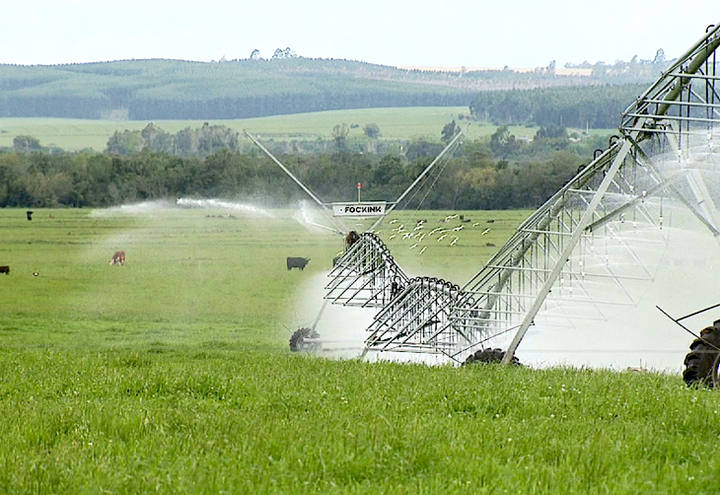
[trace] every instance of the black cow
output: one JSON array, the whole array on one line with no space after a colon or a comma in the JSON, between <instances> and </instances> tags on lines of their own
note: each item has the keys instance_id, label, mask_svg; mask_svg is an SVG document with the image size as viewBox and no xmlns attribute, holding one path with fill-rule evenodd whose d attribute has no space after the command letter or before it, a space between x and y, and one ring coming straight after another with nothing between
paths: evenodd
<instances>
[{"instance_id":1,"label":"black cow","mask_svg":"<svg viewBox=\"0 0 720 495\"><path fill-rule=\"evenodd\" d=\"M305 267L310 260L309 258L297 257L287 257L286 262L287 270L291 270L293 268L298 268L303 271Z\"/></svg>"},{"instance_id":2,"label":"black cow","mask_svg":"<svg viewBox=\"0 0 720 495\"><path fill-rule=\"evenodd\" d=\"M8 266L0 266L0 274L4 274L8 275L10 271L10 267Z\"/></svg>"}]
</instances>

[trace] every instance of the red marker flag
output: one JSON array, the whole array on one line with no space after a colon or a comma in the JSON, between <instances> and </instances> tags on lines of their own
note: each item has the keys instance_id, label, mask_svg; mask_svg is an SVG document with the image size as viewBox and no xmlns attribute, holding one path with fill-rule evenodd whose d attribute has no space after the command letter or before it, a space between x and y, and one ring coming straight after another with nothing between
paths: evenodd
<instances>
[{"instance_id":1,"label":"red marker flag","mask_svg":"<svg viewBox=\"0 0 720 495\"><path fill-rule=\"evenodd\" d=\"M357 188L360 189L361 189L362 185L359 181L357 184Z\"/></svg>"}]
</instances>

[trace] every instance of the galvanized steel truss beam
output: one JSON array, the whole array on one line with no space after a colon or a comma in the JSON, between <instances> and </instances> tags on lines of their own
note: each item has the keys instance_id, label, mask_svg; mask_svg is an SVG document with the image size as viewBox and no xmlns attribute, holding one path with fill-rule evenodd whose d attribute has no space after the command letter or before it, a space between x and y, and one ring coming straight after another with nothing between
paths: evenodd
<instances>
[{"instance_id":1,"label":"galvanized steel truss beam","mask_svg":"<svg viewBox=\"0 0 720 495\"><path fill-rule=\"evenodd\" d=\"M397 264L384 243L374 233L363 233L347 250L328 275L331 280L325 287L326 291L325 299L340 305L364 307L383 307L405 288L409 278Z\"/></svg>"}]
</instances>

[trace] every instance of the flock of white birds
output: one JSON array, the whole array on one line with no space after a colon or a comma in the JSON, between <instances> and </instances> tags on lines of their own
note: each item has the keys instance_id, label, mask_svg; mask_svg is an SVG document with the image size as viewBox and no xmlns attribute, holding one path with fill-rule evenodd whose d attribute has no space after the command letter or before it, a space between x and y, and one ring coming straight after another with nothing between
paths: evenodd
<instances>
[{"instance_id":1,"label":"flock of white birds","mask_svg":"<svg viewBox=\"0 0 720 495\"><path fill-rule=\"evenodd\" d=\"M439 223L455 223L452 221L458 219L461 223L453 227L436 227L429 230L428 221L422 219L418 220L415 225L407 227L398 220L394 219L388 222L388 227L392 226L387 237L388 242L395 239L406 241L410 244L409 249L413 250L417 249L417 254L421 255L426 251L431 240L441 244L453 247L457 245L461 238L461 232L467 228L464 224L470 224L470 219L464 219L462 215L454 214L441 219ZM490 232L490 228L485 228L480 235L485 236ZM475 229L480 226L481 222L476 222L471 224ZM382 231L376 231L375 234L380 235Z\"/></svg>"}]
</instances>

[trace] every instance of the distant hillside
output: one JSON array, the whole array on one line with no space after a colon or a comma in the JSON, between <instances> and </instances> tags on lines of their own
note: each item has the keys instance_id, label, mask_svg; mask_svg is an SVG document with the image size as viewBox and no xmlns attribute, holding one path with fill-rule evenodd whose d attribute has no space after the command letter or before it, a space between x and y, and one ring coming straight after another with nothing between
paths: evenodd
<instances>
[{"instance_id":1,"label":"distant hillside","mask_svg":"<svg viewBox=\"0 0 720 495\"><path fill-rule=\"evenodd\" d=\"M522 73L509 70L453 72L407 70L361 62L294 57L268 60L240 60L209 63L172 60L138 60L50 66L28 66L0 65L0 117L68 117L72 118L148 120L155 119L233 119L294 113L357 108L418 106L467 106L480 91L597 84L608 81L591 76L557 75L552 67Z\"/></svg>"}]
</instances>

